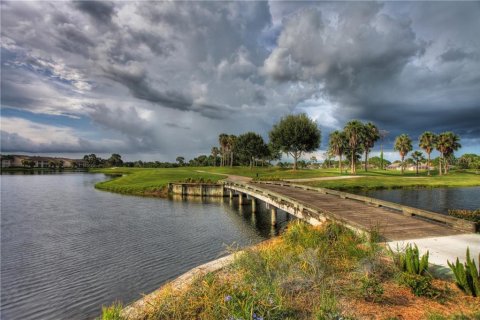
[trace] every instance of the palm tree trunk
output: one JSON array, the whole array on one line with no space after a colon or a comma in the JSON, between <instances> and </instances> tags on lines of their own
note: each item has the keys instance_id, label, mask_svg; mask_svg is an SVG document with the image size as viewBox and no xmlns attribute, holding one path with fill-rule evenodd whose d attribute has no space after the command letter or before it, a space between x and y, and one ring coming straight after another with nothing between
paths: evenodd
<instances>
[{"instance_id":1,"label":"palm tree trunk","mask_svg":"<svg viewBox=\"0 0 480 320\"><path fill-rule=\"evenodd\" d=\"M340 152L339 159L340 159L339 164L340 174L342 174L342 156Z\"/></svg>"},{"instance_id":2,"label":"palm tree trunk","mask_svg":"<svg viewBox=\"0 0 480 320\"><path fill-rule=\"evenodd\" d=\"M428 159L427 162L427 175L430 176L430 153L427 154Z\"/></svg>"},{"instance_id":3,"label":"palm tree trunk","mask_svg":"<svg viewBox=\"0 0 480 320\"><path fill-rule=\"evenodd\" d=\"M441 153L441 155L439 163L439 175L441 176L443 172L442 171L443 155L443 153Z\"/></svg>"},{"instance_id":4,"label":"palm tree trunk","mask_svg":"<svg viewBox=\"0 0 480 320\"><path fill-rule=\"evenodd\" d=\"M367 170L368 156L368 151L365 151L365 161L364 170L367 171L369 170Z\"/></svg>"},{"instance_id":5,"label":"palm tree trunk","mask_svg":"<svg viewBox=\"0 0 480 320\"><path fill-rule=\"evenodd\" d=\"M402 154L402 158L401 156L402 160L401 167L401 172L403 176L404 172L404 157Z\"/></svg>"},{"instance_id":6,"label":"palm tree trunk","mask_svg":"<svg viewBox=\"0 0 480 320\"><path fill-rule=\"evenodd\" d=\"M447 158L445 158L444 171L445 175L449 174L448 173L448 171L449 163Z\"/></svg>"},{"instance_id":7,"label":"palm tree trunk","mask_svg":"<svg viewBox=\"0 0 480 320\"><path fill-rule=\"evenodd\" d=\"M233 163L234 155L232 150L230 156L231 156L230 159L230 167L233 167Z\"/></svg>"},{"instance_id":8,"label":"palm tree trunk","mask_svg":"<svg viewBox=\"0 0 480 320\"><path fill-rule=\"evenodd\" d=\"M351 170L352 174L356 174L356 167L355 158L355 154L352 150L351 161Z\"/></svg>"},{"instance_id":9,"label":"palm tree trunk","mask_svg":"<svg viewBox=\"0 0 480 320\"><path fill-rule=\"evenodd\" d=\"M419 162L417 160L416 165L416 175L418 175L418 166Z\"/></svg>"}]
</instances>

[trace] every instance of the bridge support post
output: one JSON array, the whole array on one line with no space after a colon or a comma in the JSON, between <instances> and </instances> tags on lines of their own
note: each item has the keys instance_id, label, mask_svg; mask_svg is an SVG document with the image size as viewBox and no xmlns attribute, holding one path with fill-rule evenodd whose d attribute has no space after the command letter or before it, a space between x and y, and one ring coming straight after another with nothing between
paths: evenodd
<instances>
[{"instance_id":1,"label":"bridge support post","mask_svg":"<svg viewBox=\"0 0 480 320\"><path fill-rule=\"evenodd\" d=\"M271 222L272 226L275 226L277 223L277 210L276 208L272 206L270 210L271 214Z\"/></svg>"},{"instance_id":2,"label":"bridge support post","mask_svg":"<svg viewBox=\"0 0 480 320\"><path fill-rule=\"evenodd\" d=\"M233 200L234 194L233 190L229 190L229 197L231 200L232 198Z\"/></svg>"},{"instance_id":3,"label":"bridge support post","mask_svg":"<svg viewBox=\"0 0 480 320\"><path fill-rule=\"evenodd\" d=\"M253 213L257 212L257 201L256 199L252 197L251 200L252 211Z\"/></svg>"},{"instance_id":4,"label":"bridge support post","mask_svg":"<svg viewBox=\"0 0 480 320\"><path fill-rule=\"evenodd\" d=\"M244 203L244 194L240 192L239 191L238 197L239 201L239 205L243 205Z\"/></svg>"}]
</instances>

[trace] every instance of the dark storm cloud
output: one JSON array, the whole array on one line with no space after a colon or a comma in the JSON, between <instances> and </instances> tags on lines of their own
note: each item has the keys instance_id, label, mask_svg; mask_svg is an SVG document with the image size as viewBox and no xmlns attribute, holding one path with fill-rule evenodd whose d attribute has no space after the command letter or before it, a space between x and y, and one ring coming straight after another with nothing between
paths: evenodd
<instances>
[{"instance_id":1,"label":"dark storm cloud","mask_svg":"<svg viewBox=\"0 0 480 320\"><path fill-rule=\"evenodd\" d=\"M187 148L193 154L208 151L220 132L241 133L250 130L266 135L272 124L285 114L305 110L328 130L342 127L345 122L353 118L371 121L394 134L406 132L415 137L423 130L441 131L454 130L468 143L479 139L480 64L479 53L480 7L478 3L376 2L206 2L129 1L113 2L87 1L63 2L8 2L2 1L2 105L39 113L87 117L98 131L88 133L88 137L115 139L115 147L130 152L143 151L161 154L165 160ZM10 130L4 137L10 146L35 150L35 137L26 129ZM64 144L64 149L99 148L89 140L73 140ZM61 149L60 144L54 147L41 145L49 150Z\"/></svg>"},{"instance_id":2,"label":"dark storm cloud","mask_svg":"<svg viewBox=\"0 0 480 320\"><path fill-rule=\"evenodd\" d=\"M440 57L443 61L447 62L452 61L460 61L469 58L474 58L475 56L474 54L465 52L465 51L459 48L451 48L447 50L447 51L440 55Z\"/></svg>"},{"instance_id":3,"label":"dark storm cloud","mask_svg":"<svg viewBox=\"0 0 480 320\"><path fill-rule=\"evenodd\" d=\"M88 1L74 1L73 3L76 8L83 12L87 14L96 20L101 23L109 22L111 19L114 12L115 6L113 2L97 1L90 0Z\"/></svg>"}]
</instances>

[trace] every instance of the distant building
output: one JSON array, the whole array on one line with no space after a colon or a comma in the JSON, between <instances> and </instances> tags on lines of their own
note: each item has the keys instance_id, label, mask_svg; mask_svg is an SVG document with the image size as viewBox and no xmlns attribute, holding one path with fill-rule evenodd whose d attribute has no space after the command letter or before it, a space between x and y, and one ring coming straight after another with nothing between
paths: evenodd
<instances>
[{"instance_id":1,"label":"distant building","mask_svg":"<svg viewBox=\"0 0 480 320\"><path fill-rule=\"evenodd\" d=\"M1 155L1 167L4 168L23 167L44 168L48 168L55 164L55 167L72 168L83 168L87 167L86 162L82 159L75 159L52 157L37 156L17 155ZM25 161L31 161L34 163L31 165L25 165Z\"/></svg>"}]
</instances>

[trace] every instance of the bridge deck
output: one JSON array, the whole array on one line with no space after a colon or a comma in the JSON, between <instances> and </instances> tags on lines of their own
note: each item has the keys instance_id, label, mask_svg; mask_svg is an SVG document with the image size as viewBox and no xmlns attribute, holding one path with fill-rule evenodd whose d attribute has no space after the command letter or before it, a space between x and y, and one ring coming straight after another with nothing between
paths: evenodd
<instances>
[{"instance_id":1,"label":"bridge deck","mask_svg":"<svg viewBox=\"0 0 480 320\"><path fill-rule=\"evenodd\" d=\"M362 226L367 229L378 228L381 235L389 240L402 240L422 238L454 235L463 233L447 226L431 221L424 220L420 218L403 215L402 213L395 210L383 207L375 207L359 201L348 199L343 199L335 195L323 194L315 191L298 189L290 186L280 185L263 185L255 185L259 188L269 190L296 200L301 203L314 207L320 210L328 211L345 220L353 222Z\"/></svg>"}]
</instances>

